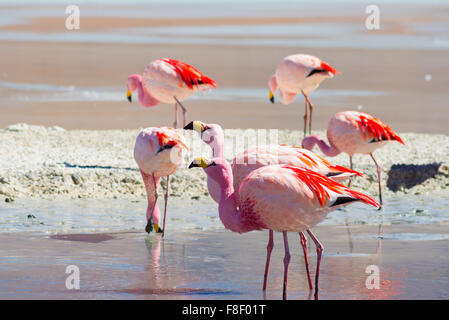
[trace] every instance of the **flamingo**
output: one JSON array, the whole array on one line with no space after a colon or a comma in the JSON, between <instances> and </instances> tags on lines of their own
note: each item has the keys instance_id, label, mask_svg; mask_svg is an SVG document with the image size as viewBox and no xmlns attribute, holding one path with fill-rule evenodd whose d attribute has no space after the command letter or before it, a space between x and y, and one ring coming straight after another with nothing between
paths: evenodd
<instances>
[{"instance_id":1,"label":"flamingo","mask_svg":"<svg viewBox=\"0 0 449 320\"><path fill-rule=\"evenodd\" d=\"M142 176L146 190L148 203L146 214L147 224L144 230L149 234L153 228L164 236L165 230L165 222L169 192L169 176L174 173L181 164L183 147L188 151L188 148L183 141L183 138L176 129L165 127L151 127L142 130L137 137L134 149L134 158L138 166ZM158 193L161 177L166 176L166 192L164 196L165 202L163 228L160 227L160 211L157 205Z\"/></svg>"},{"instance_id":2,"label":"flamingo","mask_svg":"<svg viewBox=\"0 0 449 320\"><path fill-rule=\"evenodd\" d=\"M294 54L286 57L281 61L277 67L275 72L271 77L268 84L270 89L269 96L270 101L274 104L274 95L279 88L279 99L282 104L289 104L295 99L296 95L300 93L304 96L305 100L304 131L304 136L306 135L307 127L307 121L309 118L309 135L311 131L313 106L308 96L313 91L327 78L331 78L339 72L328 64L317 57L305 54Z\"/></svg>"},{"instance_id":3,"label":"flamingo","mask_svg":"<svg viewBox=\"0 0 449 320\"><path fill-rule=\"evenodd\" d=\"M194 159L188 168L201 167L209 177L218 183L220 187L219 217L226 229L239 233L244 233L256 230L269 229L269 241L267 247L267 261L264 276L264 283L266 283L271 252L273 245L273 231L283 233L285 251L284 262L283 299L287 298L287 278L290 255L287 236L287 232L307 232L315 243L317 252L317 259L314 297L318 300L318 286L321 258L324 247L310 229L319 223L332 211L353 202L358 201L378 207L380 206L376 201L368 196L340 184L314 171L307 169L284 164L263 166L251 172L242 182L238 188L239 195L237 198L234 187L232 167L229 163L221 158L214 158L210 160L202 157Z\"/></svg>"},{"instance_id":4,"label":"flamingo","mask_svg":"<svg viewBox=\"0 0 449 320\"><path fill-rule=\"evenodd\" d=\"M132 103L132 94L136 89L138 92L138 98L141 104L145 107L152 107L162 103L174 104L175 112L174 128L176 129L178 124L178 104L183 111L183 124L185 127L187 110L181 102L185 100L195 92L201 89L213 88L217 85L215 81L200 72L192 66L177 60L166 58L162 58L151 62L147 65L142 75L136 74L132 74L128 77L127 84L127 99Z\"/></svg>"},{"instance_id":5,"label":"flamingo","mask_svg":"<svg viewBox=\"0 0 449 320\"><path fill-rule=\"evenodd\" d=\"M263 166L275 164L284 164L311 169L336 181L342 181L354 175L362 176L362 174L356 171L332 164L323 158L308 150L294 146L282 145L263 145L253 147L238 154L232 161L231 165L233 177L234 190L238 190L241 183L251 172ZM224 133L222 127L217 124L207 124L200 121L191 121L184 129L197 131L200 135L202 140L212 148L213 157L222 159L225 162L224 151ZM310 290L314 289L310 275L307 251L307 239L303 232L299 232L300 242L303 248L306 271ZM207 182L209 193L215 202L219 203L221 192L220 185L210 177L208 175ZM263 287L264 292L267 284L265 280ZM273 243L271 242L271 248L268 249L271 251ZM267 269L269 264L269 260L267 260ZM239 197L238 191L235 198Z\"/></svg>"},{"instance_id":6,"label":"flamingo","mask_svg":"<svg viewBox=\"0 0 449 320\"><path fill-rule=\"evenodd\" d=\"M324 154L332 157L344 152L349 155L350 168L353 168L352 158L355 153L369 154L377 168L379 197L379 201L382 206L383 203L382 198L381 175L381 167L374 157L373 152L377 149L384 146L388 141L396 141L404 145L405 143L390 127L378 119L366 113L355 111L346 111L335 114L328 124L327 135L330 146L320 137L316 135L311 135L304 138L302 142L302 147L311 151L316 143Z\"/></svg>"}]
</instances>

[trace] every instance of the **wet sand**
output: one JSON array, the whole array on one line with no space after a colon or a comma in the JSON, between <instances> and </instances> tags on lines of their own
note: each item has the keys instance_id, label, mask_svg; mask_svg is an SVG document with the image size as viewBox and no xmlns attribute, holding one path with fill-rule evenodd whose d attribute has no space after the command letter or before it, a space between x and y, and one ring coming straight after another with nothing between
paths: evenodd
<instances>
[{"instance_id":1,"label":"wet sand","mask_svg":"<svg viewBox=\"0 0 449 320\"><path fill-rule=\"evenodd\" d=\"M446 112L448 69L447 49L436 47L432 50L401 47L401 40L416 35L429 42L440 40L438 33L425 32L416 27L432 23L444 23L447 12L435 6L419 10L388 12L384 14L382 28L371 33L364 29L356 34L367 39L384 34L397 37L398 48L356 48L346 44L327 46L306 45L311 35L292 35L293 46L287 42L276 45L253 44L252 40L262 37L273 40L278 36L269 33L269 25L290 25L308 28L312 26L333 25L338 29L350 25L363 24L364 17L350 13L340 17L323 14L320 18L313 16L291 17L285 9L280 17L254 17L248 12L247 17L187 18L156 18L152 19L121 17L116 18L92 16L83 18L83 27L77 33L83 35L99 32L119 34L128 27L140 28L151 36L151 27L204 27L194 37L206 37L205 43L175 43L164 43L102 42L102 33L98 33L98 39L87 42L72 40L70 32L64 40L4 40L0 41L0 58L4 61L0 80L8 83L71 86L75 88L107 88L115 94L124 96L122 101L90 98L85 101L45 101L33 100L33 92L0 87L2 116L0 120L0 127L20 122L49 126L58 125L68 129L119 129L173 124L173 106L162 105L149 109L142 108L136 101L131 106L125 98L125 85L127 76L132 73L141 73L148 62L161 57L170 57L191 63L219 83L217 91L231 89L261 89L260 97L247 102L236 96L229 101L211 100L195 100L186 101L189 119L201 119L207 122L218 122L226 128L275 128L300 129L303 125L304 102L300 96L292 105L271 104L268 100L267 82L282 57L297 52L309 53L320 57L342 72L333 79L327 80L310 96L316 107L313 118L315 129L324 129L332 115L341 110L360 109L383 120L396 130L406 132L448 133L449 113ZM59 18L42 16L25 23L1 27L0 32L29 32L46 35L66 32ZM233 35L232 39L240 39L244 42L237 45L225 42L228 34L207 35L207 26L240 26L267 26L268 34ZM321 97L319 90L330 90L343 93L336 97ZM327 35L331 27L323 30L323 34L312 38L338 38L344 34ZM375 93L361 96L344 94L352 90ZM166 38L175 38L176 34L168 32ZM217 41L208 43L208 38Z\"/></svg>"},{"instance_id":2,"label":"wet sand","mask_svg":"<svg viewBox=\"0 0 449 320\"><path fill-rule=\"evenodd\" d=\"M284 252L281 235L276 234L267 292L265 298L261 290L266 250L267 232L256 232L240 235L225 231L167 233L164 240L158 235L124 231L116 233L50 236L28 233L0 234L0 299L241 299L281 299L282 289L283 265L282 261ZM447 225L410 226L384 226L382 237L378 239L378 226L350 226L351 238L345 226L315 227L316 233L325 247L320 278L320 299L449 299L447 287L449 280L447 272L449 240L421 241L401 240L400 234L441 233L447 235ZM288 295L290 299L309 299L309 293L298 236L292 233L289 237L292 256L289 276ZM67 290L65 284L68 276L65 272L68 265L77 265L80 271L80 290ZM367 289L365 284L368 274L365 269L370 265L377 265L380 271L380 289ZM314 270L315 260L314 248L310 241L309 246L311 269Z\"/></svg>"}]
</instances>

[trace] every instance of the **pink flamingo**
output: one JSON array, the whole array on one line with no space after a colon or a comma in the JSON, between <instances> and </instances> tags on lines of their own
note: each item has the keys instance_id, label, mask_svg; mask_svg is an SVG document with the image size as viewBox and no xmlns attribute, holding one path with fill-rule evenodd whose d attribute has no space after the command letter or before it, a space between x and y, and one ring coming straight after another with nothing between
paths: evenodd
<instances>
[{"instance_id":1,"label":"pink flamingo","mask_svg":"<svg viewBox=\"0 0 449 320\"><path fill-rule=\"evenodd\" d=\"M287 236L287 232L307 232L315 243L317 252L317 260L315 282L315 299L318 299L318 286L321 258L324 248L310 229L322 221L330 212L355 201L359 201L379 207L378 203L368 196L353 190L309 169L285 165L268 165L252 171L242 182L238 190L239 195L237 199L234 187L232 168L230 164L221 158L215 158L211 160L203 158L196 158L188 168L199 167L203 168L207 175L219 184L220 188L219 217L225 227L234 232L243 233L256 230L270 229L264 278L264 283L266 283L273 242L273 231L283 232L285 252L284 262L283 299L286 299L288 266L290 261L290 255Z\"/></svg>"},{"instance_id":2,"label":"pink flamingo","mask_svg":"<svg viewBox=\"0 0 449 320\"><path fill-rule=\"evenodd\" d=\"M286 145L273 145L267 145L255 146L236 155L231 164L233 170L234 186L236 190L245 177L252 171L266 165L277 164L287 164L299 167L307 168L329 177L336 181L343 181L355 175L364 176L360 173L341 166L331 164L330 162L310 151L302 148ZM217 158L224 158L224 133L222 127L218 124L209 124L199 121L193 121L184 127L184 129L198 131L202 140L212 148L212 157ZM211 196L218 204L220 197L220 190L219 185L212 180L208 178L208 188Z\"/></svg>"},{"instance_id":3,"label":"pink flamingo","mask_svg":"<svg viewBox=\"0 0 449 320\"><path fill-rule=\"evenodd\" d=\"M142 75L137 74L133 74L128 77L127 84L127 98L132 103L132 93L138 89L138 98L141 104L145 107L152 107L157 105L161 102L175 105L175 115L174 128L177 128L178 120L178 111L177 106L179 105L183 113L183 125L185 126L187 110L181 103L195 92L201 89L212 88L216 88L216 82L203 74L193 67L187 64L173 59L165 58L161 58L149 63L145 69Z\"/></svg>"},{"instance_id":4,"label":"pink flamingo","mask_svg":"<svg viewBox=\"0 0 449 320\"><path fill-rule=\"evenodd\" d=\"M154 226L155 232L161 232L164 237L165 227L165 222L169 192L169 176L175 172L182 162L182 148L188 149L183 141L183 137L175 129L166 127L150 127L141 131L137 137L134 149L134 158L140 170L146 189L148 204L146 214L147 224L145 230L150 233ZM157 205L158 193L161 177L166 176L166 192L164 197L165 201L163 228L160 228L160 211Z\"/></svg>"},{"instance_id":5,"label":"pink flamingo","mask_svg":"<svg viewBox=\"0 0 449 320\"><path fill-rule=\"evenodd\" d=\"M327 78L331 78L339 72L322 60L314 56L303 54L296 54L285 57L278 65L275 72L271 77L268 84L270 89L269 96L270 101L274 104L274 95L279 88L279 98L282 104L290 104L299 92L304 96L305 100L304 131L305 136L307 129L307 119L309 119L309 135L311 130L313 106L308 96L313 91Z\"/></svg>"},{"instance_id":6,"label":"pink flamingo","mask_svg":"<svg viewBox=\"0 0 449 320\"><path fill-rule=\"evenodd\" d=\"M263 166L275 164L285 164L310 169L329 177L334 180L339 181L346 179L354 175L362 176L362 174L356 171L332 164L310 151L297 147L285 145L264 145L253 147L238 154L232 161L231 165L233 176L234 186L234 190L238 190L241 183L251 172ZM224 151L224 135L222 127L217 124L207 124L200 121L192 121L183 129L194 130L200 134L202 140L212 148L213 157L222 159L225 162ZM305 264L309 287L312 291L313 287L309 269L307 250L307 239L303 232L299 232L300 242L303 248ZM221 191L220 185L208 176L207 181L208 189L209 193L215 202L219 203ZM264 281L263 290L265 292L267 283ZM237 191L236 195L237 199L239 195Z\"/></svg>"},{"instance_id":7,"label":"pink flamingo","mask_svg":"<svg viewBox=\"0 0 449 320\"><path fill-rule=\"evenodd\" d=\"M316 135L307 136L302 140L302 147L311 151L316 143L324 154L332 157L344 152L349 155L350 164L350 168L353 169L352 156L357 153L369 154L377 167L379 196L379 201L382 206L381 167L373 156L373 152L377 149L383 146L389 141L397 141L404 145L404 141L387 125L378 119L366 113L354 111L346 111L338 113L330 120L327 131L327 135L330 146L320 137Z\"/></svg>"}]
</instances>

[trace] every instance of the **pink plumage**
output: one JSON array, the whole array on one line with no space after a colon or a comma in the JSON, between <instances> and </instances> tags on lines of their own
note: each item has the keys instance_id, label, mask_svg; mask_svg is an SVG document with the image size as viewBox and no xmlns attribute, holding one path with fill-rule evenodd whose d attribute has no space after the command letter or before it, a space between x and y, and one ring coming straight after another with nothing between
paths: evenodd
<instances>
[{"instance_id":1,"label":"pink plumage","mask_svg":"<svg viewBox=\"0 0 449 320\"><path fill-rule=\"evenodd\" d=\"M302 142L303 147L311 151L316 143L323 153L329 156L335 156L342 152L348 153L350 160L350 166L352 170L352 158L354 154L369 154L373 160L377 168L379 189L379 196L380 202L382 205L381 186L381 168L376 161L373 155L374 151L383 146L390 141L396 141L405 145L405 142L387 125L375 117L365 113L356 111L346 111L337 113L333 116L328 125L327 134L329 145L320 137L316 135L312 135L304 138Z\"/></svg>"},{"instance_id":2,"label":"pink plumage","mask_svg":"<svg viewBox=\"0 0 449 320\"><path fill-rule=\"evenodd\" d=\"M293 146L272 144L252 147L236 155L232 160L231 164L234 180L234 188L237 190L244 178L253 171L263 166L275 164L286 164L311 169L336 181L342 181L354 175L363 176L359 172L340 166L332 164L323 158L308 150ZM224 133L222 127L217 124L203 124L198 126L204 128L200 134L203 141L212 147L214 157L219 157L224 159ZM220 190L218 184L208 177L207 181L209 194L218 204L220 197ZM188 128L193 130L193 125L188 124Z\"/></svg>"},{"instance_id":3,"label":"pink plumage","mask_svg":"<svg viewBox=\"0 0 449 320\"><path fill-rule=\"evenodd\" d=\"M181 102L187 99L195 92L209 88L215 88L217 85L215 81L203 74L191 65L174 59L166 58L162 58L153 61L148 64L144 70L142 75L136 74L129 75L127 83L128 91L127 96L130 102L132 101L132 93L137 89L139 102L145 107L153 107L160 103L175 104L175 119L174 126L176 129L178 120L177 109L178 104L182 108L184 125L186 121L186 109Z\"/></svg>"},{"instance_id":4,"label":"pink plumage","mask_svg":"<svg viewBox=\"0 0 449 320\"><path fill-rule=\"evenodd\" d=\"M273 247L273 230L283 232L285 249L283 298L286 298L287 277L290 255L288 247L287 232L292 231L301 233L307 231L317 246L317 268L315 292L315 298L318 299L318 285L319 269L323 247L310 229L323 220L329 212L355 201L360 201L378 207L377 202L369 197L339 184L334 181L311 170L287 165L269 165L261 167L251 172L242 182L238 190L238 199L234 188L232 168L230 164L222 158L215 158L210 161L206 161L202 158L194 162L188 167L201 166L197 163L205 164L204 169L207 175L219 185L220 190L219 217L226 228L234 232L242 233L257 230L270 229L270 237L267 249L267 259L264 277L264 290L265 290L271 251Z\"/></svg>"},{"instance_id":5,"label":"pink plumage","mask_svg":"<svg viewBox=\"0 0 449 320\"><path fill-rule=\"evenodd\" d=\"M306 102L304 120L304 134L306 133L307 121L309 118L309 134L311 130L311 123L313 107L308 96L311 92L318 88L321 83L327 78L331 78L339 72L328 64L317 57L311 55L301 54L296 54L285 57L278 65L274 73L269 80L270 95L270 99L274 104L274 96L279 90L279 99L283 105L292 103L296 96L301 93L304 97Z\"/></svg>"},{"instance_id":6,"label":"pink plumage","mask_svg":"<svg viewBox=\"0 0 449 320\"><path fill-rule=\"evenodd\" d=\"M165 198L164 220L163 225L162 232L165 232L165 220L169 188L169 176L178 169L182 162L182 155L183 149L187 149L182 135L176 129L165 127L151 127L142 130L137 137L134 149L134 158L138 166L142 176L146 190L148 203L146 215L147 224L146 231L150 232L154 226L158 232L160 221L160 211L157 205L157 191L159 187L161 177L167 176L167 188Z\"/></svg>"}]
</instances>

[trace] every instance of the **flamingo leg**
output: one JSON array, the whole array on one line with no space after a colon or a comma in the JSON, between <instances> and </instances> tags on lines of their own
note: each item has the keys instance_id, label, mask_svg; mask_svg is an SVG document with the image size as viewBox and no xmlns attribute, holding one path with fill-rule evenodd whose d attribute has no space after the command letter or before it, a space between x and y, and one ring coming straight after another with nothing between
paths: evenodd
<instances>
[{"instance_id":1,"label":"flamingo leg","mask_svg":"<svg viewBox=\"0 0 449 320\"><path fill-rule=\"evenodd\" d=\"M309 109L308 104L308 99L305 93L301 90L302 93L305 99L305 107L304 124L304 136L306 135L307 129L307 121L309 116L308 113Z\"/></svg>"},{"instance_id":2,"label":"flamingo leg","mask_svg":"<svg viewBox=\"0 0 449 320\"><path fill-rule=\"evenodd\" d=\"M179 106L181 107L183 114L183 127L185 127L186 126L186 122L187 110L182 104L176 97L175 95L174 98Z\"/></svg>"},{"instance_id":3,"label":"flamingo leg","mask_svg":"<svg viewBox=\"0 0 449 320\"><path fill-rule=\"evenodd\" d=\"M304 252L304 262L306 266L307 278L307 280L309 284L309 289L311 290L313 289L312 278L310 277L309 262L309 258L307 254L307 237L302 232L298 232L299 234L301 245Z\"/></svg>"},{"instance_id":4,"label":"flamingo leg","mask_svg":"<svg viewBox=\"0 0 449 320\"><path fill-rule=\"evenodd\" d=\"M314 293L315 300L318 300L318 296L319 286L318 287L319 279L319 275L322 253L324 249L323 245L320 242L312 232L311 230L307 230L308 233L311 238L314 242L316 246L317 256L316 274L315 277L315 295Z\"/></svg>"},{"instance_id":5,"label":"flamingo leg","mask_svg":"<svg viewBox=\"0 0 449 320\"><path fill-rule=\"evenodd\" d=\"M146 232L149 233L151 232L153 228L152 221L154 210L157 202L158 196L157 190L156 179L154 175L154 173L152 173L152 175L154 186L154 196L155 198L151 212L150 218L148 220L145 229Z\"/></svg>"},{"instance_id":6,"label":"flamingo leg","mask_svg":"<svg viewBox=\"0 0 449 320\"><path fill-rule=\"evenodd\" d=\"M379 197L379 202L381 206L379 209L379 210L381 209L383 204L382 197L381 179L381 175L382 169L380 165L377 162L374 157L372 153L370 153L370 155L374 162L377 168L378 179Z\"/></svg>"},{"instance_id":7,"label":"flamingo leg","mask_svg":"<svg viewBox=\"0 0 449 320\"><path fill-rule=\"evenodd\" d=\"M353 166L352 155L349 155L350 169L353 170ZM353 176L352 178L352 176L349 178L348 187L352 186L351 185Z\"/></svg>"},{"instance_id":8,"label":"flamingo leg","mask_svg":"<svg viewBox=\"0 0 449 320\"><path fill-rule=\"evenodd\" d=\"M288 270L290 259L291 258L289 250L287 232L285 231L283 231L284 245L285 249L284 264L284 271L283 290L283 300L286 300L287 298L287 282Z\"/></svg>"},{"instance_id":9,"label":"flamingo leg","mask_svg":"<svg viewBox=\"0 0 449 320\"><path fill-rule=\"evenodd\" d=\"M163 222L162 237L164 237L165 233L165 224L166 218L167 206L169 194L169 176L167 176L166 191L165 195L164 196L164 202L165 200L164 209L164 217Z\"/></svg>"},{"instance_id":10,"label":"flamingo leg","mask_svg":"<svg viewBox=\"0 0 449 320\"><path fill-rule=\"evenodd\" d=\"M173 126L176 130L178 123L178 112L177 103L174 104L175 112L175 118Z\"/></svg>"},{"instance_id":11,"label":"flamingo leg","mask_svg":"<svg viewBox=\"0 0 449 320\"><path fill-rule=\"evenodd\" d=\"M267 246L267 256L265 270L264 274L263 291L266 291L267 282L269 266L270 263L271 253L274 246L273 235L273 230L269 230L269 240Z\"/></svg>"},{"instance_id":12,"label":"flamingo leg","mask_svg":"<svg viewBox=\"0 0 449 320\"><path fill-rule=\"evenodd\" d=\"M307 95L301 90L302 93L306 101L306 108L308 107L310 114L308 115L309 121L309 134L311 134L312 117L312 113L314 108L313 105ZM306 131L303 133L306 134Z\"/></svg>"}]
</instances>

